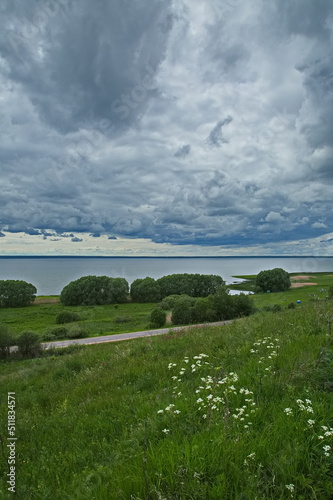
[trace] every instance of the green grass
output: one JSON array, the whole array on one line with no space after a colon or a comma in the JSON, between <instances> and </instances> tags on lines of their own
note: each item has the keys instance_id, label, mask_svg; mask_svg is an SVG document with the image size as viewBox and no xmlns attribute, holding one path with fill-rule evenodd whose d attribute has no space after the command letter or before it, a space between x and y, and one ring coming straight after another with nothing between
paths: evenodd
<instances>
[{"instance_id":1,"label":"green grass","mask_svg":"<svg viewBox=\"0 0 333 500\"><path fill-rule=\"evenodd\" d=\"M325 453L324 446L333 446L333 426L332 399L333 377L332 302L308 303L297 310L286 310L280 313L261 313L224 327L194 328L181 334L139 339L132 341L84 347L70 354L23 361L0 363L1 406L0 423L2 439L6 439L7 391L15 391L17 402L17 499L60 500L87 499L91 500L234 499L283 499L326 500L333 497L333 463L331 449ZM6 492L6 451L1 456L1 474L0 491ZM217 409L212 409L212 398L224 398L215 402ZM199 410L198 398L208 403ZM294 485L293 497L286 485Z\"/></svg>"},{"instance_id":2,"label":"green grass","mask_svg":"<svg viewBox=\"0 0 333 500\"><path fill-rule=\"evenodd\" d=\"M15 336L25 330L32 330L40 334L44 333L51 327L56 327L56 316L60 311L69 310L77 312L81 318L80 324L84 325L89 330L89 336L96 336L100 335L145 330L149 321L149 314L156 304L140 304L134 303L120 304L115 307L114 305L96 306L88 306L66 307L59 303L46 304L40 303L26 307L20 308L0 309L0 323L4 323L8 325ZM116 323L116 318L125 316L131 320L124 323Z\"/></svg>"},{"instance_id":3,"label":"green grass","mask_svg":"<svg viewBox=\"0 0 333 500\"><path fill-rule=\"evenodd\" d=\"M256 306L259 309L265 306L277 303L285 307L291 302L295 302L300 299L302 303L307 303L313 301L326 298L329 286L333 285L333 272L329 273L290 273L291 279L293 281L293 277L301 274L305 274L311 278L308 280L297 280L297 282L307 283L307 281L317 283L317 285L300 287L301 288L291 288L285 292L267 293L261 293L253 295L253 299ZM247 280L248 282L227 286L232 289L237 290L253 291L255 284L256 275L243 275L241 276L235 276L235 277Z\"/></svg>"}]
</instances>

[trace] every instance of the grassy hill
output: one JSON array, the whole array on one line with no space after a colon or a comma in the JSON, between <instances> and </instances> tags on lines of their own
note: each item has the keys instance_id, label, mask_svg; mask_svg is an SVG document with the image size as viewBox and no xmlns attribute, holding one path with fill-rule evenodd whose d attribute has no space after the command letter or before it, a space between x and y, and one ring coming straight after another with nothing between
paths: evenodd
<instances>
[{"instance_id":1,"label":"grassy hill","mask_svg":"<svg viewBox=\"0 0 333 500\"><path fill-rule=\"evenodd\" d=\"M7 448L7 392L15 392L17 428L17 498L27 500L120 499L129 500L214 499L218 500L251 499L307 499L327 500L333 497L333 394L332 302L309 302L295 310L285 310L279 313L261 313L224 327L194 328L183 333L79 348L46 358L0 363L1 406L0 423L2 440L0 498L6 498Z\"/></svg>"}]
</instances>

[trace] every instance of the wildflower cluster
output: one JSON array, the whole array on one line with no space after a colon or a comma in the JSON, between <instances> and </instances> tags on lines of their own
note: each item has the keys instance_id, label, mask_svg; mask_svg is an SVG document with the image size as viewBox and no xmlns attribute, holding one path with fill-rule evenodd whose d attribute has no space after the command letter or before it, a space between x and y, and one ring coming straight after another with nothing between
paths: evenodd
<instances>
[{"instance_id":1,"label":"wildflower cluster","mask_svg":"<svg viewBox=\"0 0 333 500\"><path fill-rule=\"evenodd\" d=\"M194 390L195 398L194 405L201 416L203 420L211 421L214 415L220 414L225 419L231 416L235 421L237 421L247 429L252 425L250 418L256 411L256 404L253 396L253 392L246 388L242 387L237 387L239 380L237 373L231 372L222 376L215 375L221 370L221 367L214 367L211 363L207 361L208 356L202 353L190 359L187 355L183 361L185 363L178 367L176 363L169 363L168 369L171 370L177 369L177 373L171 377L175 384L173 387L173 398L178 398L183 395L178 384L184 381L185 376L189 378L197 375L191 375L199 371L202 375L199 380L199 386ZM170 404L163 410L158 410L157 414L162 414L166 412L170 412L175 415L181 412L175 408L175 404ZM209 374L201 372L207 372L209 369ZM240 400L242 404L239 405Z\"/></svg>"},{"instance_id":2,"label":"wildflower cluster","mask_svg":"<svg viewBox=\"0 0 333 500\"><path fill-rule=\"evenodd\" d=\"M273 373L273 363L274 359L278 356L279 346L279 338L272 339L271 337L265 337L262 339L258 339L253 345L250 351L251 355L259 355L260 357L257 364L261 365L261 368L264 373L264 375L268 375L269 372Z\"/></svg>"},{"instance_id":3,"label":"wildflower cluster","mask_svg":"<svg viewBox=\"0 0 333 500\"><path fill-rule=\"evenodd\" d=\"M333 436L333 428L326 426L321 426L322 431L325 431L318 435L318 439L323 442L328 438L332 438ZM323 445L323 448L324 454L327 458L328 457L331 455L332 449L330 445L326 444L327 445Z\"/></svg>"},{"instance_id":4,"label":"wildflower cluster","mask_svg":"<svg viewBox=\"0 0 333 500\"><path fill-rule=\"evenodd\" d=\"M313 405L310 399L301 400L303 399L296 399L296 405L294 409L288 407L283 409L287 416L294 416L294 414L299 413L309 416L310 415L314 415ZM319 440L323 443L328 439L333 437L333 428L326 426L321 426L322 432L317 436ZM306 421L306 429L313 429L315 432L316 421L312 418L308 418ZM323 444L323 448L324 456L329 457L331 454L331 446L328 444Z\"/></svg>"},{"instance_id":5,"label":"wildflower cluster","mask_svg":"<svg viewBox=\"0 0 333 500\"><path fill-rule=\"evenodd\" d=\"M295 490L295 485L291 483L286 485L285 484L286 489L290 491L291 495L292 498Z\"/></svg>"}]
</instances>

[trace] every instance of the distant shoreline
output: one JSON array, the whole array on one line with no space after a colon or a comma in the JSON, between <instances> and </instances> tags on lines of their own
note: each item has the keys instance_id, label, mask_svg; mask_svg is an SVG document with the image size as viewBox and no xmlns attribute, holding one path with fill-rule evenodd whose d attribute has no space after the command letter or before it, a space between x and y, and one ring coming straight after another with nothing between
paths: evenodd
<instances>
[{"instance_id":1,"label":"distant shoreline","mask_svg":"<svg viewBox=\"0 0 333 500\"><path fill-rule=\"evenodd\" d=\"M320 255L316 256L310 255L262 255L240 256L96 256L88 255L84 256L80 255L21 255L0 255L0 259L64 259L73 259L71 258L80 259L236 259L249 259L253 258L268 259L276 258L281 259L297 258L326 259L333 259L333 256Z\"/></svg>"}]
</instances>

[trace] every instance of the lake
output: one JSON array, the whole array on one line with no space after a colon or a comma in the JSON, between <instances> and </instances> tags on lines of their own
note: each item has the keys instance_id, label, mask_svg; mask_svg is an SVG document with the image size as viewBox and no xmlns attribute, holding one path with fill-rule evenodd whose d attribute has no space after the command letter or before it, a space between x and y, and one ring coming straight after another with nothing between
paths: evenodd
<instances>
[{"instance_id":1,"label":"lake","mask_svg":"<svg viewBox=\"0 0 333 500\"><path fill-rule=\"evenodd\" d=\"M33 284L37 287L38 295L50 295L59 294L64 286L71 281L87 275L106 275L114 277L124 277L130 283L137 278L142 278L149 276L155 279L168 274L183 273L218 274L229 284L237 280L232 277L235 275L256 274L262 270L280 267L289 272L333 272L333 257L226 257L114 257L65 257L0 257L0 280L11 279L24 280Z\"/></svg>"}]
</instances>

